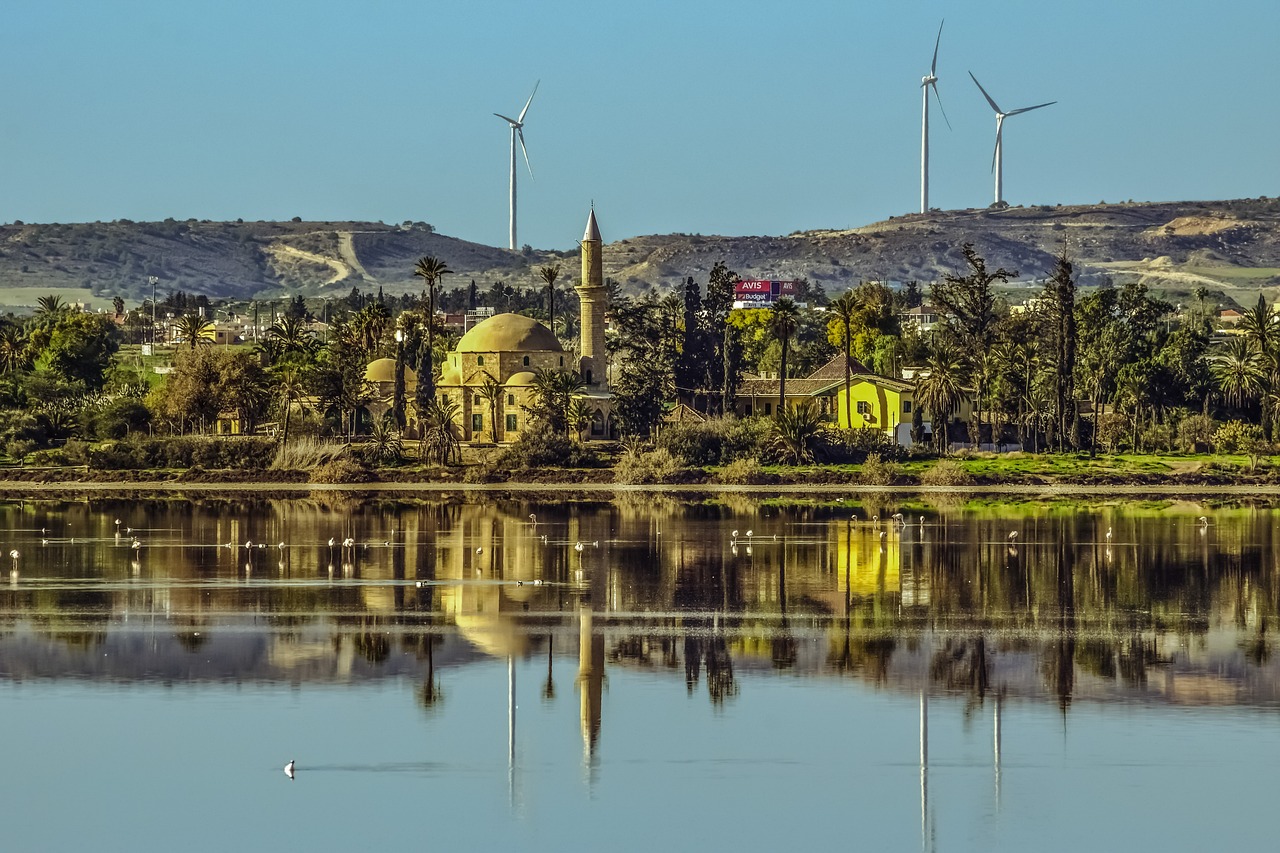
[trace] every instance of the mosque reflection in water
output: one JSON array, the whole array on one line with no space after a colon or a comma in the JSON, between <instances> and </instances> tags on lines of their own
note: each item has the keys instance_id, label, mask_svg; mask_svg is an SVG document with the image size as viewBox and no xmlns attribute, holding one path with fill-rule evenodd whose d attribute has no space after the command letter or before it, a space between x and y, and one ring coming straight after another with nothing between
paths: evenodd
<instances>
[{"instance_id":1,"label":"mosque reflection in water","mask_svg":"<svg viewBox=\"0 0 1280 853\"><path fill-rule=\"evenodd\" d=\"M1278 680L1269 633L1277 612L1277 542L1273 510L1248 505L1208 511L1194 503L1125 511L1117 507L917 507L899 521L892 506L779 507L754 503L681 503L651 496L623 496L612 502L549 503L519 500L402 502L372 498L176 501L11 502L1 507L6 550L20 551L0 592L0 674L9 679L77 677L110 680L335 682L409 677L425 706L440 701L450 669L488 658L548 661L543 696L555 697L557 656L576 656L585 748L593 752L602 728L602 687L608 667L646 668L720 704L735 700L745 676L782 671L809 677L863 679L885 689L920 695L923 726L929 693L1055 702L1065 715L1074 701L1133 701L1196 705L1275 706Z\"/></svg>"}]
</instances>

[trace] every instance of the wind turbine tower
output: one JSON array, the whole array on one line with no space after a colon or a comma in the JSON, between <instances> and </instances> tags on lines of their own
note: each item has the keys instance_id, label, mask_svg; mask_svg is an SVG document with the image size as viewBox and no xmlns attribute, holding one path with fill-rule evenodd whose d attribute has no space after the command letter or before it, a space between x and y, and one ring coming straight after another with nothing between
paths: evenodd
<instances>
[{"instance_id":1,"label":"wind turbine tower","mask_svg":"<svg viewBox=\"0 0 1280 853\"><path fill-rule=\"evenodd\" d=\"M508 122L510 129L510 179L509 212L509 249L518 250L517 235L517 165L516 150L517 138L532 180L533 175L527 154L522 130L525 117L540 82L536 81L533 92L516 120L495 112L494 115Z\"/></svg>"},{"instance_id":2,"label":"wind turbine tower","mask_svg":"<svg viewBox=\"0 0 1280 853\"><path fill-rule=\"evenodd\" d=\"M950 129L949 121L942 106L936 85L938 79L936 75L938 50L942 28L941 24L936 41L930 73L923 78L921 83L923 100L922 107L921 187L921 213L927 213L929 209L928 193L929 189L929 91L931 87L945 121Z\"/></svg>"},{"instance_id":3,"label":"wind turbine tower","mask_svg":"<svg viewBox=\"0 0 1280 853\"><path fill-rule=\"evenodd\" d=\"M996 136L992 167L995 177L995 204L1003 202L1002 193L1002 128L1004 120L1009 117L1045 107L1056 103L1056 101L1018 109L1007 112L1002 111L992 98L981 85L970 70L971 77L995 113L996 117Z\"/></svg>"}]
</instances>

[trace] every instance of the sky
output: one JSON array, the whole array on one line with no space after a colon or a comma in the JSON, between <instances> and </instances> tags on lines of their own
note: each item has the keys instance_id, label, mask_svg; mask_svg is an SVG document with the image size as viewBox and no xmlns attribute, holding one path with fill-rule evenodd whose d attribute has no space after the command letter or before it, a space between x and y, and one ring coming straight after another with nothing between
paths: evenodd
<instances>
[{"instance_id":1,"label":"sky","mask_svg":"<svg viewBox=\"0 0 1280 853\"><path fill-rule=\"evenodd\" d=\"M989 205L995 117L966 72L972 71L1005 111L1056 99L1055 106L1007 119L1004 136L1005 199L1017 205L1280 196L1280 4L1272 0L893 2L569 2L261 0L14 0L5 7L0 96L0 222L187 219L424 220L450 236L502 247L507 242L509 129L493 112L516 115L540 80L524 129L534 180L520 161L518 242L546 249L572 249L593 201L606 242L647 234L783 235L799 230L855 227L919 209L920 87L943 18L937 84L951 129L934 107L931 120L931 206L951 209Z\"/></svg>"}]
</instances>

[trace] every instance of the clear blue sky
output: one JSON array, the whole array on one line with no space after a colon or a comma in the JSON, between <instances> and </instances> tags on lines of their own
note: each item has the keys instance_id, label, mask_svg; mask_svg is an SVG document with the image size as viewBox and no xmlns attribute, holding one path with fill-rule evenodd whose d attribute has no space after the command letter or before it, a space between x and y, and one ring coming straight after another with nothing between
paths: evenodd
<instances>
[{"instance_id":1,"label":"clear blue sky","mask_svg":"<svg viewBox=\"0 0 1280 853\"><path fill-rule=\"evenodd\" d=\"M0 124L0 222L185 218L426 220L450 235L494 245L506 243L508 130L492 112L516 113L540 78L525 133L537 181L520 176L520 242L543 248L572 248L593 198L606 241L649 233L784 234L800 229L857 226L918 207L920 79L927 69L939 20L945 17L938 82L952 130L933 112L932 204L948 209L989 203L994 117L965 72L972 70L1005 110L1056 99L1058 105L1007 121L1005 133L1005 196L1013 204L1280 196L1280 4L1273 0L1170 0L1166 2L774 2L500 2L196 0L19 0L5 5Z\"/></svg>"}]
</instances>

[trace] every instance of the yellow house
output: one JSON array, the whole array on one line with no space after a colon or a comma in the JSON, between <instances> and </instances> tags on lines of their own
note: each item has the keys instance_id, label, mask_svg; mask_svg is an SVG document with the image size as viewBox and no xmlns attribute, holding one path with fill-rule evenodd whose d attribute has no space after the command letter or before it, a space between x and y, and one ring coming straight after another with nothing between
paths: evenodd
<instances>
[{"instance_id":1,"label":"yellow house","mask_svg":"<svg viewBox=\"0 0 1280 853\"><path fill-rule=\"evenodd\" d=\"M846 392L842 382L836 390L835 405L838 425L842 428L865 429L877 429L897 439L900 444L910 445L910 426L914 416L915 398L915 387L913 383L870 374L861 374L852 377L846 404Z\"/></svg>"},{"instance_id":2,"label":"yellow house","mask_svg":"<svg viewBox=\"0 0 1280 853\"><path fill-rule=\"evenodd\" d=\"M846 394L842 383L835 393L835 404L840 428L876 429L893 438L902 446L911 446L911 428L917 406L915 382L893 379L872 374L863 374L852 377L846 408ZM962 398L956 411L951 414L954 424L967 423L972 416L973 406L971 399ZM922 421L927 441L932 434L933 425L926 410Z\"/></svg>"}]
</instances>

